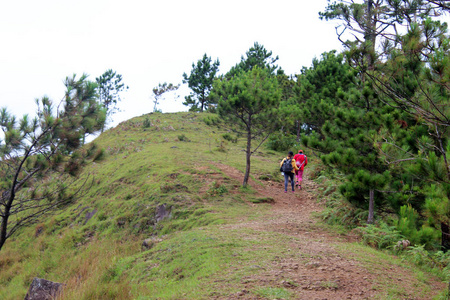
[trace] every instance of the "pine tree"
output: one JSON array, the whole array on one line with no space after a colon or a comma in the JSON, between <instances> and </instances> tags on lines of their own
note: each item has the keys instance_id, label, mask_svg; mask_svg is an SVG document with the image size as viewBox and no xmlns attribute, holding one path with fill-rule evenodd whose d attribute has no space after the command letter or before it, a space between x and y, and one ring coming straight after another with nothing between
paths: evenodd
<instances>
[{"instance_id":1,"label":"pine tree","mask_svg":"<svg viewBox=\"0 0 450 300\"><path fill-rule=\"evenodd\" d=\"M154 103L154 107L153 112L158 112L158 110L157 106L162 99L164 99L163 96L165 93L178 90L178 89L180 85L174 85L171 83L167 84L169 83L164 82L163 84L159 83L157 87L153 88L152 92L153 92Z\"/></svg>"},{"instance_id":2,"label":"pine tree","mask_svg":"<svg viewBox=\"0 0 450 300\"><path fill-rule=\"evenodd\" d=\"M121 101L120 93L128 89L122 81L122 75L119 74L111 69L109 69L100 76L96 78L96 80L98 87L99 100L106 110L107 116L111 117L113 114L119 110L117 107L117 103ZM100 131L103 132L104 128Z\"/></svg>"},{"instance_id":3,"label":"pine tree","mask_svg":"<svg viewBox=\"0 0 450 300\"><path fill-rule=\"evenodd\" d=\"M302 142L308 147L318 152L323 162L327 165L336 168L346 175L347 181L341 188L341 192L351 201L359 206L368 208L368 223L373 223L375 195L381 202L384 198L381 193L390 177L387 167L379 158L378 152L374 145L374 139L378 130L381 126L384 118L393 111L380 101L369 83L362 81L356 70L349 67L343 59L343 55L338 55L333 51L328 53L324 53L321 60L314 59L312 68L304 68L298 79L296 90L297 95L291 105L297 105L301 112L297 117L304 126L310 129L311 134L302 138Z\"/></svg>"},{"instance_id":4,"label":"pine tree","mask_svg":"<svg viewBox=\"0 0 450 300\"><path fill-rule=\"evenodd\" d=\"M206 53L205 53L201 59L197 61L197 64L192 63L192 68L191 72L189 76L185 73L183 73L183 83L187 83L189 87L192 91L191 94L185 97L185 102L183 102L184 105L189 106L191 111L199 111L201 112L208 108L208 106L217 104L212 102L209 96L212 88L213 82L216 77L220 63L218 59L213 63L210 56L209 58Z\"/></svg>"},{"instance_id":5,"label":"pine tree","mask_svg":"<svg viewBox=\"0 0 450 300\"><path fill-rule=\"evenodd\" d=\"M406 121L403 125L409 128L408 139L404 138L388 128L380 133L381 146L380 150L391 165L401 168L415 176L417 184L421 188L420 192L425 194L425 199L420 208L425 208L424 213L429 216L430 224L442 231L442 246L446 249L450 249L449 225L450 221L450 208L449 203L450 187L450 88L448 84L450 77L450 46L447 25L426 18L420 23L411 23L410 28L404 36L400 37L401 46L392 50L387 61L379 64L376 70L368 74L387 104L400 108L404 111Z\"/></svg>"},{"instance_id":6,"label":"pine tree","mask_svg":"<svg viewBox=\"0 0 450 300\"><path fill-rule=\"evenodd\" d=\"M246 136L247 141L246 154L246 169L243 182L244 187L247 185L250 173L251 165L251 156L261 145L275 129L277 125L277 110L281 96L281 92L278 86L278 82L275 76L271 75L267 69L261 69L255 66L252 70L245 72L241 72L229 79L216 80L214 84L213 95L218 101L218 112L220 117L224 119L226 124L234 124L237 131ZM259 143L256 147L252 149L252 141L259 138Z\"/></svg>"},{"instance_id":7,"label":"pine tree","mask_svg":"<svg viewBox=\"0 0 450 300\"><path fill-rule=\"evenodd\" d=\"M103 107L98 102L96 91L96 84L87 80L87 76L83 75L78 80L75 75L65 79L66 91L65 96L62 102L55 106L51 100L44 97L38 102L37 116L32 120L26 115L19 121L4 108L0 110L0 126L4 135L4 139L0 141L0 188L2 192L0 196L0 250L8 239L21 227L37 221L44 215L71 201L81 189L74 191L68 189L73 181L68 177L77 175L81 168L86 158L98 156L99 152L92 146L88 149L80 150L84 136L88 133L95 133L102 128L106 113Z\"/></svg>"},{"instance_id":8,"label":"pine tree","mask_svg":"<svg viewBox=\"0 0 450 300\"><path fill-rule=\"evenodd\" d=\"M354 67L358 67L361 72L361 79L375 91L381 101L394 110L383 118L374 142L379 152L379 159L389 166L390 172L408 180L393 181L390 185L404 191L410 189L410 201L417 201L417 209L425 207L430 220L439 220L443 234L443 245L449 234L449 210L446 211L448 201L447 184L448 180L447 143L448 115L446 109L448 105L448 42L447 25L431 20L449 11L448 1L424 1L420 0L404 1L365 0L358 2L339 1L331 3L320 16L325 19L337 19L342 21L337 28L338 37L348 48L347 56ZM425 201L422 197L428 199L425 206L419 201ZM430 188L426 188L426 183L433 183Z\"/></svg>"},{"instance_id":9,"label":"pine tree","mask_svg":"<svg viewBox=\"0 0 450 300\"><path fill-rule=\"evenodd\" d=\"M268 51L265 47L257 42L255 42L253 46L246 52L246 56L241 56L241 61L230 69L225 76L228 78L230 78L236 75L241 72L246 72L251 70L255 67L262 69L267 69L270 74L275 74L278 68L275 64L279 58L278 56L273 57L272 51Z\"/></svg>"}]
</instances>

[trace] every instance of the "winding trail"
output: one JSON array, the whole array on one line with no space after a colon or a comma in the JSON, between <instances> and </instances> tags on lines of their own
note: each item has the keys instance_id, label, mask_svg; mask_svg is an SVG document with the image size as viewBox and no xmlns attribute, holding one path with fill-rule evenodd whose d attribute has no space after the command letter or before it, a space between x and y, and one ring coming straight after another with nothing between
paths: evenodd
<instances>
[{"instance_id":1,"label":"winding trail","mask_svg":"<svg viewBox=\"0 0 450 300\"><path fill-rule=\"evenodd\" d=\"M338 250L356 239L321 230L312 214L323 209L310 191L316 189L315 183L308 180L304 181L302 190L297 190L293 193L285 193L281 183L268 181L263 186L250 180L248 184L262 197L271 197L274 201L269 217L241 224L233 224L229 226L244 226L258 231L277 232L284 234L289 241L290 250L293 255L281 257L270 266L265 266L263 271L243 281L241 292L226 299L260 299L247 291L253 287L269 282L288 289L294 294L296 299L384 299L379 290L398 289L398 299L432 299L430 294L423 295L423 286L419 286L417 277L409 271L407 267L385 264L366 266L359 260L353 258L351 252ZM241 182L243 175L240 171L229 166L221 164L215 164L221 171L233 179ZM445 283L438 281L430 282L422 283L432 289L436 294L445 288ZM379 287L381 276L381 282L386 282L388 288Z\"/></svg>"}]
</instances>

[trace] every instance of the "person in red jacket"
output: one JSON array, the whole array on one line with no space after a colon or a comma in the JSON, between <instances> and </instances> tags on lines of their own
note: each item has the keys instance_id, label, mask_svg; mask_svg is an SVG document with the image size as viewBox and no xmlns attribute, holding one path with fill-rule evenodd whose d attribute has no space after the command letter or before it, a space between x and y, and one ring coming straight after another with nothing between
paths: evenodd
<instances>
[{"instance_id":1,"label":"person in red jacket","mask_svg":"<svg viewBox=\"0 0 450 300\"><path fill-rule=\"evenodd\" d=\"M295 159L298 170L295 171L296 179L296 185L301 189L302 180L303 175L304 167L308 164L307 157L303 152L303 150L299 150L298 154L294 155L294 159Z\"/></svg>"}]
</instances>

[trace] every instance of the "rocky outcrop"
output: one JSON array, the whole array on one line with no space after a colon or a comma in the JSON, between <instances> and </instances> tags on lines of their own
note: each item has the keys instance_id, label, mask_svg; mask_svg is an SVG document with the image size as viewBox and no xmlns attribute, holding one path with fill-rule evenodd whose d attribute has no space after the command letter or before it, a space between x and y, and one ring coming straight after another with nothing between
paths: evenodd
<instances>
[{"instance_id":1,"label":"rocky outcrop","mask_svg":"<svg viewBox=\"0 0 450 300\"><path fill-rule=\"evenodd\" d=\"M154 223L157 223L167 218L170 218L171 214L170 208L168 208L166 204L161 204L156 207L155 221L157 221Z\"/></svg>"},{"instance_id":2,"label":"rocky outcrop","mask_svg":"<svg viewBox=\"0 0 450 300\"><path fill-rule=\"evenodd\" d=\"M148 250L152 248L158 243L162 241L162 239L160 238L153 237L151 238L145 239L142 244L142 250Z\"/></svg>"},{"instance_id":3,"label":"rocky outcrop","mask_svg":"<svg viewBox=\"0 0 450 300\"><path fill-rule=\"evenodd\" d=\"M56 298L59 294L64 284L58 283L35 277L33 280L25 297L24 300L52 300Z\"/></svg>"}]
</instances>

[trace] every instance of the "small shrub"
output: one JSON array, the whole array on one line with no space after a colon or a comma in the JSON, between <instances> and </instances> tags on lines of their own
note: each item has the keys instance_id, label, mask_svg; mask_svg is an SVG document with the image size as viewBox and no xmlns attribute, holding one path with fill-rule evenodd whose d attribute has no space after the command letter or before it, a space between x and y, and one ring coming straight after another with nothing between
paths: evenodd
<instances>
[{"instance_id":1,"label":"small shrub","mask_svg":"<svg viewBox=\"0 0 450 300\"><path fill-rule=\"evenodd\" d=\"M424 245L428 249L434 248L434 244L439 238L439 232L434 228L423 225L418 229L418 224L419 215L417 211L409 205L405 205L400 208L400 215L398 221L396 222L396 226L399 231L403 235L414 245Z\"/></svg>"},{"instance_id":2,"label":"small shrub","mask_svg":"<svg viewBox=\"0 0 450 300\"><path fill-rule=\"evenodd\" d=\"M178 135L178 140L184 142L190 142L190 141L185 134L180 134L182 135Z\"/></svg>"},{"instance_id":3,"label":"small shrub","mask_svg":"<svg viewBox=\"0 0 450 300\"><path fill-rule=\"evenodd\" d=\"M214 115L212 116L207 116L203 118L203 121L206 125L211 126L219 125L220 123L221 122L219 117Z\"/></svg>"},{"instance_id":4,"label":"small shrub","mask_svg":"<svg viewBox=\"0 0 450 300\"><path fill-rule=\"evenodd\" d=\"M359 227L362 233L362 239L364 243L368 245L379 249L392 247L400 240L405 239L400 233L394 226L390 226L383 222L381 222L379 227L375 226L376 225L369 224L365 227Z\"/></svg>"},{"instance_id":5,"label":"small shrub","mask_svg":"<svg viewBox=\"0 0 450 300\"><path fill-rule=\"evenodd\" d=\"M237 143L238 139L237 137L233 137L230 133L226 133L222 135L223 139L230 142L235 143Z\"/></svg>"},{"instance_id":6,"label":"small shrub","mask_svg":"<svg viewBox=\"0 0 450 300\"><path fill-rule=\"evenodd\" d=\"M260 180L269 181L273 179L273 175L271 174L265 174L261 175L258 177ZM277 173L279 173L278 170Z\"/></svg>"},{"instance_id":7,"label":"small shrub","mask_svg":"<svg viewBox=\"0 0 450 300\"><path fill-rule=\"evenodd\" d=\"M225 153L226 151L227 153L227 150L226 145L227 145L226 141L222 140L221 140L217 147L217 151Z\"/></svg>"},{"instance_id":8,"label":"small shrub","mask_svg":"<svg viewBox=\"0 0 450 300\"><path fill-rule=\"evenodd\" d=\"M147 128L151 127L152 124L151 123L150 119L147 117L146 117L143 122L142 126L143 128Z\"/></svg>"},{"instance_id":9,"label":"small shrub","mask_svg":"<svg viewBox=\"0 0 450 300\"><path fill-rule=\"evenodd\" d=\"M99 213L97 217L99 221L105 221L108 217L106 213L102 212L100 213Z\"/></svg>"},{"instance_id":10,"label":"small shrub","mask_svg":"<svg viewBox=\"0 0 450 300\"><path fill-rule=\"evenodd\" d=\"M419 266L427 266L432 268L438 266L437 263L432 257L429 252L425 249L424 245L420 245L418 246L411 246L407 253L408 260Z\"/></svg>"},{"instance_id":11,"label":"small shrub","mask_svg":"<svg viewBox=\"0 0 450 300\"><path fill-rule=\"evenodd\" d=\"M276 132L278 133L273 133L269 138L267 142L267 147L272 150L277 151L284 152L293 148L296 144L296 136L287 134L286 133Z\"/></svg>"},{"instance_id":12,"label":"small shrub","mask_svg":"<svg viewBox=\"0 0 450 300\"><path fill-rule=\"evenodd\" d=\"M227 190L226 186L222 185L219 183L215 181L212 184L211 188L209 189L208 194L213 196L218 195L220 196L221 195L228 193L228 188Z\"/></svg>"}]
</instances>

